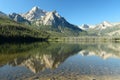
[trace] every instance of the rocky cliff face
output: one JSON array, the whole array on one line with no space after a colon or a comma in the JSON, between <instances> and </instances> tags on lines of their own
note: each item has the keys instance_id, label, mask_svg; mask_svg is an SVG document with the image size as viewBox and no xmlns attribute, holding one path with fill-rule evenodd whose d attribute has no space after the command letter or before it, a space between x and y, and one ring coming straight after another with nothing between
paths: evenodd
<instances>
[{"instance_id":1,"label":"rocky cliff face","mask_svg":"<svg viewBox=\"0 0 120 80\"><path fill-rule=\"evenodd\" d=\"M80 26L80 28L86 31L87 31L88 35L93 36L99 36L112 37L119 37L120 35L120 24L118 23L111 23L107 21L105 21L101 23L96 25L93 25L93 27L89 26L91 25L86 25ZM88 27L89 27L89 28L88 29Z\"/></svg>"},{"instance_id":2,"label":"rocky cliff face","mask_svg":"<svg viewBox=\"0 0 120 80\"><path fill-rule=\"evenodd\" d=\"M55 11L52 12L49 12L39 20L35 23L37 23L45 25L49 25L60 26L64 26L69 23Z\"/></svg>"},{"instance_id":3,"label":"rocky cliff face","mask_svg":"<svg viewBox=\"0 0 120 80\"><path fill-rule=\"evenodd\" d=\"M46 15L41 18L41 19L36 21L35 23L37 26L41 25L54 26L50 28L53 29L54 29L54 28L61 32L62 33L68 32L66 31L69 30L69 32L72 31L76 31L76 33L79 32L83 31L82 30L76 26L71 24L68 22L55 11L51 12L46 13ZM66 28L66 29L65 30L65 28Z\"/></svg>"},{"instance_id":4,"label":"rocky cliff face","mask_svg":"<svg viewBox=\"0 0 120 80\"><path fill-rule=\"evenodd\" d=\"M43 10L38 7L34 6L36 7L34 7L29 11L26 13L21 15L21 16L30 21L36 20L42 18L40 17L45 16L46 12L46 11Z\"/></svg>"},{"instance_id":5,"label":"rocky cliff face","mask_svg":"<svg viewBox=\"0 0 120 80\"><path fill-rule=\"evenodd\" d=\"M105 21L100 24L96 25L96 27L95 28L99 30L105 29L113 26L110 22L106 21Z\"/></svg>"},{"instance_id":6,"label":"rocky cliff face","mask_svg":"<svg viewBox=\"0 0 120 80\"><path fill-rule=\"evenodd\" d=\"M11 13L13 14L9 14L9 17L14 20L14 21L19 22L30 24L30 22L26 19L25 19L20 15L16 13Z\"/></svg>"},{"instance_id":7,"label":"rocky cliff face","mask_svg":"<svg viewBox=\"0 0 120 80\"><path fill-rule=\"evenodd\" d=\"M63 17L55 11L48 12L43 10L38 7L33 7L31 10L26 13L22 14L18 14L14 13L9 15L10 18L18 22L27 23L28 23L37 27L38 28L39 28L44 31L47 31L49 34L49 31L52 36L57 36L55 35L59 36L79 36L80 32L84 31L83 30L79 28L77 28L79 27L70 23ZM54 35L54 33L55 33L57 34Z\"/></svg>"}]
</instances>

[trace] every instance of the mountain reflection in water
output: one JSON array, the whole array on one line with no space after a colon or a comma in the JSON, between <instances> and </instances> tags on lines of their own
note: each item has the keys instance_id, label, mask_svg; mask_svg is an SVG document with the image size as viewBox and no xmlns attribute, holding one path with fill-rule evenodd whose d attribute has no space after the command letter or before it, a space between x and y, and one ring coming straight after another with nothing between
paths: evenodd
<instances>
[{"instance_id":1,"label":"mountain reflection in water","mask_svg":"<svg viewBox=\"0 0 120 80\"><path fill-rule=\"evenodd\" d=\"M3 79L7 80L22 79L26 79L32 76L34 77L38 77L42 80L46 79L53 78L53 77L57 79L59 76L60 80L64 79L67 80L69 76L69 78L79 80L79 78L83 78L83 80L89 80L94 79L98 80L103 79L101 80L106 80L106 78L108 77L111 79L107 79L107 80L111 80L114 79L118 80L120 79L119 74L120 76L120 45L115 43L96 44L92 44L68 43L48 43L44 42L44 43L18 44L6 44L0 45L0 80Z\"/></svg>"}]
</instances>

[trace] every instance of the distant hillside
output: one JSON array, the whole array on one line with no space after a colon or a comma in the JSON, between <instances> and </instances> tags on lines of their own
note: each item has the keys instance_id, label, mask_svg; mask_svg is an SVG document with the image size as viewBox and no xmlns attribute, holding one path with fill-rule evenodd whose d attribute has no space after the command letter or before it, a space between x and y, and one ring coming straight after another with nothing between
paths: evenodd
<instances>
[{"instance_id":1,"label":"distant hillside","mask_svg":"<svg viewBox=\"0 0 120 80\"><path fill-rule=\"evenodd\" d=\"M58 35L61 36L59 35L64 36L78 36L83 32L85 32L79 28L77 27L79 26L76 26L72 24L71 24L65 20L65 18L60 16L56 11L52 11L54 12L49 12L39 20L35 21L35 23L33 23L39 27L41 28L39 29L46 30L48 32L52 34L54 34L58 36ZM44 28L43 26L44 24Z\"/></svg>"},{"instance_id":2,"label":"distant hillside","mask_svg":"<svg viewBox=\"0 0 120 80\"><path fill-rule=\"evenodd\" d=\"M0 16L8 16L6 14L0 11Z\"/></svg>"},{"instance_id":3,"label":"distant hillside","mask_svg":"<svg viewBox=\"0 0 120 80\"><path fill-rule=\"evenodd\" d=\"M30 22L26 19L24 19L21 15L14 13L10 14L9 13L9 17L15 21L18 22L26 24L30 24Z\"/></svg>"},{"instance_id":4,"label":"distant hillside","mask_svg":"<svg viewBox=\"0 0 120 80\"><path fill-rule=\"evenodd\" d=\"M39 29L39 31L36 29L34 29L26 25L19 23L16 22L4 16L0 16L0 41L2 42L6 41L10 42L13 41L11 42L17 41L21 42L24 41L28 41L26 42L37 40L41 40L45 39L50 35L48 33L44 31L40 31Z\"/></svg>"},{"instance_id":5,"label":"distant hillside","mask_svg":"<svg viewBox=\"0 0 120 80\"><path fill-rule=\"evenodd\" d=\"M86 32L79 28L77 28L79 27L68 22L65 18L58 14L58 12L56 11L46 12L48 11L43 10L38 7L34 7L26 13L20 14L19 14L14 13L10 15L8 16L15 21L23 23L28 23L29 25L29 22L31 26L35 28L35 27L40 30L48 32L50 35L51 33L51 37L55 37L56 36L58 37L65 36L63 37L68 36L79 36L85 34L86 34Z\"/></svg>"},{"instance_id":6,"label":"distant hillside","mask_svg":"<svg viewBox=\"0 0 120 80\"><path fill-rule=\"evenodd\" d=\"M96 25L92 28L83 29L86 30L89 36L101 36L114 37L119 37L120 35L120 24L113 24L109 22L105 21L103 23ZM88 26L89 26L89 25L88 24Z\"/></svg>"},{"instance_id":7,"label":"distant hillside","mask_svg":"<svg viewBox=\"0 0 120 80\"><path fill-rule=\"evenodd\" d=\"M14 13L7 15L4 13L0 11L0 37L1 41L5 41L3 40L10 41L20 41L18 42L24 41L28 41L28 42L32 40L32 41L37 40L42 40L50 38L52 40L57 39L62 37L73 37L90 36L94 36L99 37L97 36L114 37L119 37L120 35L120 24L112 24L109 22L105 21L97 25L89 25L85 24L79 27L75 25L70 23L56 11L50 11L48 12L39 8L40 7L33 7L32 9L27 12L22 14L16 13ZM65 39L67 38L63 38ZM74 38L70 38L72 39Z\"/></svg>"}]
</instances>

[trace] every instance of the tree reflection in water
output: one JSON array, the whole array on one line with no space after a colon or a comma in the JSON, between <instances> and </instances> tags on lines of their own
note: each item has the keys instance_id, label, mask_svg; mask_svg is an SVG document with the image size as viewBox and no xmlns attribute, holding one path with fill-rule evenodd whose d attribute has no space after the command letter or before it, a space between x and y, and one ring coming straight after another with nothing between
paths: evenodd
<instances>
[{"instance_id":1,"label":"tree reflection in water","mask_svg":"<svg viewBox=\"0 0 120 80\"><path fill-rule=\"evenodd\" d=\"M98 74L99 76L103 74L103 72L98 70L102 70L109 69L107 70L105 71L108 73L104 73L104 77L105 75L109 76L110 71L112 71L114 73L117 71L116 74L116 75L120 74L117 72L120 71L120 69L117 67L120 67L120 63L119 65L118 63L120 56L120 48L119 44L112 43L110 44L105 43L97 44L92 44L72 43L50 43L45 42L41 43L37 43L25 44L27 43L21 44L6 44L0 45L0 65L2 70L6 65L6 64L13 67L13 73L14 71L14 67L20 67L18 68L24 67L24 71L26 67L27 70L30 70L33 74L42 75L42 74L47 76L48 75L52 74L52 75L48 77L54 76L62 74L70 76L71 75L81 75L79 74L86 75L93 75ZM0 79L1 78L5 76L1 76L2 73L4 72L0 72ZM117 69L118 70L115 70L113 68L113 67ZM22 76L18 76L19 79ZM106 65L106 60L108 61ZM118 60L114 60L115 58ZM102 66L100 65L105 64ZM113 70L108 70L111 69L113 69ZM112 60L113 59L113 61L109 61ZM82 62L86 61L85 62L85 63ZM109 64L110 62L111 64L111 65ZM96 67L96 69L93 68ZM103 59L98 59L101 58ZM29 77L31 76L26 76ZM75 72L76 70L76 74ZM40 75L39 77L41 77ZM85 56L87 57L84 57ZM94 61L91 61L92 60ZM104 68L106 69L103 69Z\"/></svg>"}]
</instances>

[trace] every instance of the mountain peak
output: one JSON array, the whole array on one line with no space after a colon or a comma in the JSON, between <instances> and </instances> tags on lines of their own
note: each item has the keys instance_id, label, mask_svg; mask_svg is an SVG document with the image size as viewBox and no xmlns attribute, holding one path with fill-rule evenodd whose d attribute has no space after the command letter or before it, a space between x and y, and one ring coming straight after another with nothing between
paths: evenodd
<instances>
[{"instance_id":1,"label":"mountain peak","mask_svg":"<svg viewBox=\"0 0 120 80\"><path fill-rule=\"evenodd\" d=\"M112 24L111 23L107 21L103 21L101 24L104 26L112 26Z\"/></svg>"},{"instance_id":2,"label":"mountain peak","mask_svg":"<svg viewBox=\"0 0 120 80\"><path fill-rule=\"evenodd\" d=\"M82 24L80 27L81 29L86 30L90 28L90 26L86 24Z\"/></svg>"},{"instance_id":3,"label":"mountain peak","mask_svg":"<svg viewBox=\"0 0 120 80\"><path fill-rule=\"evenodd\" d=\"M36 6L31 9L31 10L24 14L22 14L23 17L28 20L31 21L38 19L39 19L46 14L46 11L43 10Z\"/></svg>"},{"instance_id":4,"label":"mountain peak","mask_svg":"<svg viewBox=\"0 0 120 80\"><path fill-rule=\"evenodd\" d=\"M60 17L62 16L55 10L51 12L47 12L46 17L47 20L51 20L60 19L64 17ZM44 18L45 18L45 17L44 16Z\"/></svg>"},{"instance_id":5,"label":"mountain peak","mask_svg":"<svg viewBox=\"0 0 120 80\"><path fill-rule=\"evenodd\" d=\"M39 9L39 7L37 6L35 6L31 9Z\"/></svg>"},{"instance_id":6,"label":"mountain peak","mask_svg":"<svg viewBox=\"0 0 120 80\"><path fill-rule=\"evenodd\" d=\"M55 10L51 12L54 13L54 14L58 12Z\"/></svg>"},{"instance_id":7,"label":"mountain peak","mask_svg":"<svg viewBox=\"0 0 120 80\"><path fill-rule=\"evenodd\" d=\"M65 19L58 14L57 11L53 11L51 12L47 12L45 16L44 16L40 19L40 23L46 25L53 25L57 26L65 23L63 22L66 22Z\"/></svg>"},{"instance_id":8,"label":"mountain peak","mask_svg":"<svg viewBox=\"0 0 120 80\"><path fill-rule=\"evenodd\" d=\"M35 6L30 10L35 11L39 10L41 9L37 6Z\"/></svg>"}]
</instances>

